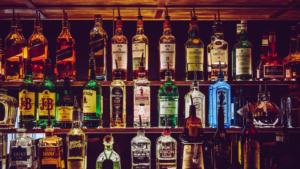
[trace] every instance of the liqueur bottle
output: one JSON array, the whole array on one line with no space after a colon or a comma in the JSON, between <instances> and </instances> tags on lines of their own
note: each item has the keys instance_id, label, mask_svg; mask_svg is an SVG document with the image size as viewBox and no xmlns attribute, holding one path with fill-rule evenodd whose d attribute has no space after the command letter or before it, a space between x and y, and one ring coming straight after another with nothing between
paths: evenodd
<instances>
[{"instance_id":1,"label":"liqueur bottle","mask_svg":"<svg viewBox=\"0 0 300 169\"><path fill-rule=\"evenodd\" d=\"M37 99L37 94L38 86L33 81L32 71L31 66L31 61L29 58L27 61L26 59L25 65L26 69L24 82L20 84L19 89L19 108L22 113L23 118L22 119L26 128L33 128L36 120L36 112L37 102L36 97Z\"/></svg>"},{"instance_id":2,"label":"liqueur bottle","mask_svg":"<svg viewBox=\"0 0 300 169\"><path fill-rule=\"evenodd\" d=\"M100 81L106 81L107 79L107 67L106 62L107 64L106 57L107 52L106 50L106 46L108 38L108 36L106 32L103 28L103 21L101 17L102 16L98 14L96 15L95 16L95 24L93 28L90 32L90 44L91 52L93 55L95 60L96 66L96 79Z\"/></svg>"},{"instance_id":3,"label":"liqueur bottle","mask_svg":"<svg viewBox=\"0 0 300 169\"><path fill-rule=\"evenodd\" d=\"M148 36L144 35L143 21L143 16L141 16L140 7L138 11L137 28L136 34L132 39L132 56L133 64L132 62L133 70L133 80L138 79L139 75L139 67L141 62L143 63L145 68L144 69L145 77L148 78L148 46L149 42L147 37ZM144 56L144 58L142 61L142 56Z\"/></svg>"},{"instance_id":4,"label":"liqueur bottle","mask_svg":"<svg viewBox=\"0 0 300 169\"><path fill-rule=\"evenodd\" d=\"M295 59L297 56L297 34L296 30L297 28L296 26L292 26L291 29L290 46L290 48L289 55L283 59L284 66L285 70L285 81L296 81L296 79L294 75L293 77L293 73L296 73L294 69L294 64L290 61L295 61Z\"/></svg>"},{"instance_id":5,"label":"liqueur bottle","mask_svg":"<svg viewBox=\"0 0 300 169\"><path fill-rule=\"evenodd\" d=\"M197 80L198 81L203 81L204 79L203 62L204 64L204 44L200 38L199 39L199 34L198 21L196 16L195 15L195 11L194 9L194 14L191 21L191 28L189 29L188 36L188 40L185 44L186 64L186 80L189 81ZM194 75L195 71L197 75L197 79L194 79Z\"/></svg>"},{"instance_id":6,"label":"liqueur bottle","mask_svg":"<svg viewBox=\"0 0 300 169\"><path fill-rule=\"evenodd\" d=\"M177 127L178 125L178 102L179 94L177 86L172 83L172 73L169 69L169 64L167 64L167 70L165 73L165 81L164 85L161 85L158 92L158 111L159 115L158 126L161 127L167 126L172 127Z\"/></svg>"},{"instance_id":7,"label":"liqueur bottle","mask_svg":"<svg viewBox=\"0 0 300 169\"><path fill-rule=\"evenodd\" d=\"M165 15L165 20L163 26L163 30L164 28L163 34L160 38L159 43L159 63L160 69L159 67L160 76L159 76L161 81L164 81L166 77L165 76L166 72L168 69L169 66L169 71L171 71L172 77L171 79L174 81L175 79L175 74L176 46L175 38L171 33L171 27L170 20L170 16L168 16L168 11L166 8Z\"/></svg>"},{"instance_id":8,"label":"liqueur bottle","mask_svg":"<svg viewBox=\"0 0 300 169\"><path fill-rule=\"evenodd\" d=\"M139 116L141 116L142 124L143 127L150 127L150 83L146 77L145 69L145 65L143 61L144 59L143 55L142 53L142 58L140 63L139 66L138 74L138 78L134 83L134 127L136 127L136 129L139 125Z\"/></svg>"},{"instance_id":9,"label":"liqueur bottle","mask_svg":"<svg viewBox=\"0 0 300 169\"><path fill-rule=\"evenodd\" d=\"M21 81L24 79L24 75L23 58L24 60L23 40L22 36L19 34L17 30L18 26L17 19L15 19L15 13L13 9L13 18L11 22L11 30L9 34L5 39L5 66L6 80L11 81Z\"/></svg>"},{"instance_id":10,"label":"liqueur bottle","mask_svg":"<svg viewBox=\"0 0 300 169\"><path fill-rule=\"evenodd\" d=\"M114 71L115 75L114 73L115 80L111 83L110 88L110 127L113 128L125 128L126 126L126 87L125 83L121 80L121 70L118 69L118 63L116 59L115 61L116 67L117 69Z\"/></svg>"},{"instance_id":11,"label":"liqueur bottle","mask_svg":"<svg viewBox=\"0 0 300 169\"><path fill-rule=\"evenodd\" d=\"M220 69L218 72L218 80L215 84L210 86L209 89L209 126L212 127L216 127L218 126L217 119L217 109L220 105L220 101L219 101L221 93L222 94L223 94L224 99L223 103L224 113L224 124L225 128L229 128L231 125L231 88L224 80L224 73L221 69L221 63L220 65Z\"/></svg>"},{"instance_id":12,"label":"liqueur bottle","mask_svg":"<svg viewBox=\"0 0 300 169\"><path fill-rule=\"evenodd\" d=\"M235 94L232 98L231 107L231 112L234 112L231 115L234 120L232 124L234 126L241 127L245 126L246 120L246 118L238 113L238 110L242 108L246 105L246 102L250 100L249 94L248 96L246 93L246 91L244 87L236 87Z\"/></svg>"},{"instance_id":13,"label":"liqueur bottle","mask_svg":"<svg viewBox=\"0 0 300 169\"><path fill-rule=\"evenodd\" d=\"M237 28L236 41L235 45L233 46L232 55L232 81L236 81L236 69L235 64L236 66L236 61L237 60L233 59L233 55L234 56L236 55L236 51L234 50L236 46L240 40L241 30L241 26L242 28L243 24L237 24Z\"/></svg>"},{"instance_id":14,"label":"liqueur bottle","mask_svg":"<svg viewBox=\"0 0 300 169\"><path fill-rule=\"evenodd\" d=\"M24 59L28 59L28 50L27 46L28 44L26 39L23 34L22 23L21 25L19 14L18 15L18 23L17 32L21 35L22 39L22 43L23 57Z\"/></svg>"},{"instance_id":15,"label":"liqueur bottle","mask_svg":"<svg viewBox=\"0 0 300 169\"><path fill-rule=\"evenodd\" d=\"M191 86L190 85L190 90L185 96L185 109L184 113L185 119L189 117L189 108L191 104L190 96L191 97L192 95L193 102L196 107L196 116L201 119L203 127L204 125L205 127L205 95L201 92L199 91L199 87L197 82L198 81L194 80ZM197 79L197 75L196 70L194 74L195 78L194 79Z\"/></svg>"},{"instance_id":16,"label":"liqueur bottle","mask_svg":"<svg viewBox=\"0 0 300 169\"><path fill-rule=\"evenodd\" d=\"M28 59L32 60L31 61L31 63L33 78L35 80L41 80L44 78L44 74L45 59L47 59L48 49L48 41L40 31L40 22L38 19L38 14L36 14L36 19L34 22L34 29L33 34L29 37L28 42Z\"/></svg>"},{"instance_id":17,"label":"liqueur bottle","mask_svg":"<svg viewBox=\"0 0 300 169\"><path fill-rule=\"evenodd\" d=\"M212 28L211 42L209 45L208 43L207 50L207 65L208 77L208 81L211 81L211 55L210 48L212 44L212 41L213 42L215 38L216 24L216 13L215 15L215 20L213 25Z\"/></svg>"},{"instance_id":18,"label":"liqueur bottle","mask_svg":"<svg viewBox=\"0 0 300 169\"><path fill-rule=\"evenodd\" d=\"M127 80L128 52L128 42L127 38L123 35L123 31L122 18L120 15L120 11L118 7L118 16L116 22L116 30L115 34L112 38L111 40L112 60L112 75L115 75L115 71L119 71L120 72L121 80L127 81L125 80ZM118 65L118 69L114 63L116 59ZM113 76L113 80L117 79L115 78L117 77Z\"/></svg>"},{"instance_id":19,"label":"liqueur bottle","mask_svg":"<svg viewBox=\"0 0 300 169\"><path fill-rule=\"evenodd\" d=\"M42 82L38 87L38 107L37 112L38 110L37 116L38 126L42 128L45 128L47 124L48 115L48 111L50 111L50 117L53 125L55 125L56 121L56 91L55 86L52 82L51 62L51 60L49 59L45 59L45 67L44 78Z\"/></svg>"},{"instance_id":20,"label":"liqueur bottle","mask_svg":"<svg viewBox=\"0 0 300 169\"><path fill-rule=\"evenodd\" d=\"M106 135L103 140L103 143L105 147L103 152L98 156L96 164L96 169L104 169L108 168L113 169L121 169L121 160L119 154L118 154L113 150L113 146L114 140L112 136L110 135Z\"/></svg>"},{"instance_id":21,"label":"liqueur bottle","mask_svg":"<svg viewBox=\"0 0 300 169\"><path fill-rule=\"evenodd\" d=\"M14 128L15 126L16 117L17 119L18 104L17 100L13 97L7 95L7 90L6 90L2 87L2 83L0 80L0 116L2 117L0 121L0 128Z\"/></svg>"},{"instance_id":22,"label":"liqueur bottle","mask_svg":"<svg viewBox=\"0 0 300 169\"><path fill-rule=\"evenodd\" d=\"M76 74L75 64L76 60L75 53L75 41L73 37L71 36L69 28L70 24L68 21L67 16L67 12L66 14L63 10L64 15L64 19L62 22L62 31L56 41L56 68L55 72L57 73L57 81L62 81L68 72L69 77L71 81L75 80Z\"/></svg>"},{"instance_id":23,"label":"liqueur bottle","mask_svg":"<svg viewBox=\"0 0 300 169\"><path fill-rule=\"evenodd\" d=\"M229 138L229 136L226 132L225 128L224 127L224 110L223 106L224 96L222 92L220 95L220 105L218 111L218 125L217 130L213 138L214 150L213 148L214 164L214 169L228 169L230 168L231 160L231 142Z\"/></svg>"},{"instance_id":24,"label":"liqueur bottle","mask_svg":"<svg viewBox=\"0 0 300 169\"><path fill-rule=\"evenodd\" d=\"M267 59L268 57L268 52L269 46L268 41L268 37L267 35L263 35L262 38L262 45L261 49L260 60L255 63L255 70L253 71L254 75L254 80L259 81L263 81L264 76L263 71L260 70L263 68L262 65L263 61Z\"/></svg>"}]
</instances>

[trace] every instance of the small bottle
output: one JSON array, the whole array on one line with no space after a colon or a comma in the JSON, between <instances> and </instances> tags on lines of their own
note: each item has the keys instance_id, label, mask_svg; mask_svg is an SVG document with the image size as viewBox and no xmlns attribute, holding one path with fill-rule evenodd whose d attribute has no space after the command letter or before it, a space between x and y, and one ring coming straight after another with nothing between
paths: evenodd
<instances>
[{"instance_id":1,"label":"small bottle","mask_svg":"<svg viewBox=\"0 0 300 169\"><path fill-rule=\"evenodd\" d=\"M255 70L253 71L254 75L254 80L257 81L263 81L263 77L264 77L263 71L260 70L263 69L262 64L263 61L268 58L268 51L269 47L268 44L269 46L268 39L268 35L263 35L262 38L262 45L261 49L260 60L255 63Z\"/></svg>"},{"instance_id":2,"label":"small bottle","mask_svg":"<svg viewBox=\"0 0 300 169\"><path fill-rule=\"evenodd\" d=\"M212 44L212 42L213 42L215 38L216 24L216 13L215 16L215 20L213 25L212 28L211 43L208 44L207 49L207 67L208 77L208 81L211 81L211 53L210 48Z\"/></svg>"}]
</instances>

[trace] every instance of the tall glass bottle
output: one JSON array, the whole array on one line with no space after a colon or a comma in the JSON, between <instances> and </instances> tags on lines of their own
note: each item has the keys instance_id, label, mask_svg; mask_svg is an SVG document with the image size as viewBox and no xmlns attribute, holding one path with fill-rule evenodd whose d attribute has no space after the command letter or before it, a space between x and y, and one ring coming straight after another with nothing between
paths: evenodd
<instances>
[{"instance_id":1,"label":"tall glass bottle","mask_svg":"<svg viewBox=\"0 0 300 169\"><path fill-rule=\"evenodd\" d=\"M100 81L106 81L107 79L107 67L106 62L107 64L106 57L107 52L106 50L106 46L108 38L108 36L106 32L103 28L103 22L101 16L102 15L96 14L95 17L95 24L93 28L90 32L90 41L91 53L93 54L96 64L96 79Z\"/></svg>"},{"instance_id":2,"label":"tall glass bottle","mask_svg":"<svg viewBox=\"0 0 300 169\"><path fill-rule=\"evenodd\" d=\"M241 28L242 25L243 27L243 24L237 24L237 28L236 41L235 45L233 47L232 54L232 58L236 55L236 51L234 50L236 46L240 40ZM236 69L235 64L236 66L236 60L234 59L232 59L232 81L235 81L236 79L235 74L236 76Z\"/></svg>"},{"instance_id":3,"label":"tall glass bottle","mask_svg":"<svg viewBox=\"0 0 300 169\"><path fill-rule=\"evenodd\" d=\"M125 83L121 80L121 70L118 69L118 63L116 59L115 61L116 67L117 69L114 71L115 75L114 73L115 80L111 83L110 88L110 127L113 128L125 128L126 126L126 87Z\"/></svg>"},{"instance_id":4,"label":"tall glass bottle","mask_svg":"<svg viewBox=\"0 0 300 169\"><path fill-rule=\"evenodd\" d=\"M208 77L208 81L211 81L211 55L210 48L212 44L212 42L213 42L215 38L216 24L216 13L215 16L215 20L213 25L212 28L211 43L208 44L207 49L207 65Z\"/></svg>"},{"instance_id":5,"label":"tall glass bottle","mask_svg":"<svg viewBox=\"0 0 300 169\"><path fill-rule=\"evenodd\" d=\"M22 37L22 41L23 53L23 57L24 59L28 59L28 47L27 49L28 45L27 47L28 44L26 39L23 34L22 23L21 25L19 14L18 15L18 26L17 31Z\"/></svg>"},{"instance_id":6,"label":"tall glass bottle","mask_svg":"<svg viewBox=\"0 0 300 169\"><path fill-rule=\"evenodd\" d=\"M291 29L290 46L290 48L289 55L284 58L283 61L285 69L285 81L296 81L296 76L293 76L293 73L296 73L294 67L294 62L291 61L295 61L295 59L297 56L297 34L296 30L297 28L296 26L292 26Z\"/></svg>"},{"instance_id":7,"label":"tall glass bottle","mask_svg":"<svg viewBox=\"0 0 300 169\"><path fill-rule=\"evenodd\" d=\"M96 67L95 63L95 59L91 58L93 59L89 59L89 81L86 82L83 87L83 127L86 128L100 128L103 126L103 122L101 108L101 102L102 90L101 85L97 82L96 77L95 71Z\"/></svg>"},{"instance_id":8,"label":"tall glass bottle","mask_svg":"<svg viewBox=\"0 0 300 169\"><path fill-rule=\"evenodd\" d=\"M234 112L231 115L234 120L232 124L233 126L242 127L244 126L246 122L246 118L238 113L238 110L244 107L245 106L247 101L250 101L249 95L246 94L246 91L244 87L236 87L235 93L232 98L231 107L231 112Z\"/></svg>"},{"instance_id":9,"label":"tall glass bottle","mask_svg":"<svg viewBox=\"0 0 300 169\"><path fill-rule=\"evenodd\" d=\"M168 68L169 66L169 72L170 70L172 74L172 78L171 78L174 82L175 78L175 73L176 49L176 45L175 38L171 33L171 27L170 20L170 16L168 16L168 12L166 9L165 14L165 20L163 26L163 30L164 28L163 34L160 38L159 43L159 67L160 65L159 72L159 77L161 81L164 81L165 79L165 75Z\"/></svg>"},{"instance_id":10,"label":"tall glass bottle","mask_svg":"<svg viewBox=\"0 0 300 169\"><path fill-rule=\"evenodd\" d=\"M253 71L254 75L254 80L259 81L263 81L264 76L263 71L260 70L264 67L262 67L262 63L266 58L267 60L269 47L268 44L269 46L268 39L268 35L263 35L262 38L262 45L261 49L260 60L255 63L255 70Z\"/></svg>"},{"instance_id":11,"label":"tall glass bottle","mask_svg":"<svg viewBox=\"0 0 300 169\"><path fill-rule=\"evenodd\" d=\"M119 14L116 21L116 31L114 36L112 37L111 42L111 47L112 53L111 51L112 57L112 62L111 60L112 66L112 70L113 80L117 79L114 77L115 73L115 71L119 71L120 72L121 80L127 81L128 58L128 42L127 38L123 35L123 29L122 18L120 15L120 11L118 8L118 14ZM115 64L115 60L117 61L118 67L118 69Z\"/></svg>"},{"instance_id":12,"label":"tall glass bottle","mask_svg":"<svg viewBox=\"0 0 300 169\"><path fill-rule=\"evenodd\" d=\"M148 46L149 42L147 37L144 33L143 22L143 16L141 16L140 10L139 8L138 14L137 25L137 29L136 34L132 39L132 56L133 64L132 62L133 70L133 80L138 79L140 61L141 63L142 61L145 66L145 71L144 69L145 74L145 78L148 78ZM143 55L145 60L141 61Z\"/></svg>"}]
</instances>

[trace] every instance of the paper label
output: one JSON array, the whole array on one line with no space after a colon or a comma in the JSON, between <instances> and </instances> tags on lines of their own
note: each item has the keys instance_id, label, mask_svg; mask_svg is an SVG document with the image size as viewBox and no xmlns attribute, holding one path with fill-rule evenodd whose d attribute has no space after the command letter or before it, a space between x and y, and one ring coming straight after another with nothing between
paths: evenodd
<instances>
[{"instance_id":1,"label":"paper label","mask_svg":"<svg viewBox=\"0 0 300 169\"><path fill-rule=\"evenodd\" d=\"M178 109L178 102L176 101L160 100L159 106L160 104L160 111L159 109L160 115L160 116L169 115L177 115Z\"/></svg>"},{"instance_id":2,"label":"paper label","mask_svg":"<svg viewBox=\"0 0 300 169\"><path fill-rule=\"evenodd\" d=\"M103 51L104 47L104 38L102 38L97 40L96 40L92 42L89 44L91 48L93 53L96 53L100 51Z\"/></svg>"},{"instance_id":3,"label":"paper label","mask_svg":"<svg viewBox=\"0 0 300 169\"><path fill-rule=\"evenodd\" d=\"M16 147L18 148L14 148L12 149L11 160L14 161L27 161L27 153L26 148L22 148L21 146Z\"/></svg>"},{"instance_id":4,"label":"paper label","mask_svg":"<svg viewBox=\"0 0 300 169\"><path fill-rule=\"evenodd\" d=\"M50 116L51 116L55 117L55 113L56 93L53 93L48 90L44 90L42 93L38 93L39 102L39 106L38 111L39 116L48 116L48 111L50 111Z\"/></svg>"},{"instance_id":5,"label":"paper label","mask_svg":"<svg viewBox=\"0 0 300 169\"><path fill-rule=\"evenodd\" d=\"M275 77L280 78L284 78L284 66L282 65L264 65L264 77L272 77L270 78L274 77L277 78Z\"/></svg>"},{"instance_id":6,"label":"paper label","mask_svg":"<svg viewBox=\"0 0 300 169\"><path fill-rule=\"evenodd\" d=\"M68 151L69 157L84 157L85 153L84 155L85 149L85 143L84 136L82 135L72 135L68 136L69 138L68 147Z\"/></svg>"},{"instance_id":7,"label":"paper label","mask_svg":"<svg viewBox=\"0 0 300 169\"><path fill-rule=\"evenodd\" d=\"M158 146L159 158L173 158L175 157L176 149L176 143L174 142L163 142L159 145Z\"/></svg>"},{"instance_id":8,"label":"paper label","mask_svg":"<svg viewBox=\"0 0 300 169\"><path fill-rule=\"evenodd\" d=\"M114 114L113 116L117 114L119 115L119 118L121 114L122 116L123 110L123 96L124 98L123 94L124 94L123 92L123 88L119 87L113 87L112 90L111 94L112 104L111 102L112 106L112 113Z\"/></svg>"},{"instance_id":9,"label":"paper label","mask_svg":"<svg viewBox=\"0 0 300 169\"><path fill-rule=\"evenodd\" d=\"M169 64L169 68L171 69L175 69L175 50L176 45L174 44L160 44L160 69L167 69L168 67L168 62Z\"/></svg>"},{"instance_id":10,"label":"paper label","mask_svg":"<svg viewBox=\"0 0 300 169\"><path fill-rule=\"evenodd\" d=\"M136 87L138 88L134 89L134 118L135 120L139 120L139 115L141 115L141 118L144 119L149 119L150 117L150 87ZM144 106L140 106L141 103Z\"/></svg>"},{"instance_id":11,"label":"paper label","mask_svg":"<svg viewBox=\"0 0 300 169\"><path fill-rule=\"evenodd\" d=\"M22 53L22 46L21 44L18 44L10 46L5 49L5 57L8 58L18 55Z\"/></svg>"},{"instance_id":12,"label":"paper label","mask_svg":"<svg viewBox=\"0 0 300 169\"><path fill-rule=\"evenodd\" d=\"M203 48L186 48L187 64L187 71L203 71Z\"/></svg>"},{"instance_id":13,"label":"paper label","mask_svg":"<svg viewBox=\"0 0 300 169\"><path fill-rule=\"evenodd\" d=\"M251 68L252 62L252 53L251 48L239 48L237 49L236 50L236 75L248 74L252 73L251 72L252 66Z\"/></svg>"},{"instance_id":14,"label":"paper label","mask_svg":"<svg viewBox=\"0 0 300 169\"><path fill-rule=\"evenodd\" d=\"M260 69L257 69L257 77L259 80L260 76Z\"/></svg>"},{"instance_id":15,"label":"paper label","mask_svg":"<svg viewBox=\"0 0 300 169\"><path fill-rule=\"evenodd\" d=\"M58 123L61 122L72 122L73 116L73 106L57 106L57 119Z\"/></svg>"},{"instance_id":16,"label":"paper label","mask_svg":"<svg viewBox=\"0 0 300 169\"><path fill-rule=\"evenodd\" d=\"M127 69L127 58L128 54L127 53L127 48L128 50L127 44L112 44L112 56L113 66L113 70L117 69L116 67L115 60L117 60L118 68L121 69Z\"/></svg>"},{"instance_id":17,"label":"paper label","mask_svg":"<svg viewBox=\"0 0 300 169\"><path fill-rule=\"evenodd\" d=\"M228 124L228 113L231 113L229 112L228 111L228 91L226 89L220 88L216 90L216 93L217 103L215 108L217 111L220 106L220 102L221 92L223 95L223 104L221 105L224 109L224 124ZM216 116L217 118L218 116L218 110ZM216 121L218 121L217 119Z\"/></svg>"},{"instance_id":18,"label":"paper label","mask_svg":"<svg viewBox=\"0 0 300 169\"><path fill-rule=\"evenodd\" d=\"M143 56L145 60L146 55L145 57L146 45L146 43L133 43L132 46L132 58L141 58L141 57L144 52L144 56Z\"/></svg>"},{"instance_id":19,"label":"paper label","mask_svg":"<svg viewBox=\"0 0 300 169\"><path fill-rule=\"evenodd\" d=\"M35 106L35 92L29 92L25 89L20 92L19 93L19 106L21 111L22 109L22 115L25 116L33 116L34 118Z\"/></svg>"},{"instance_id":20,"label":"paper label","mask_svg":"<svg viewBox=\"0 0 300 169\"><path fill-rule=\"evenodd\" d=\"M66 59L71 58L73 55L73 50L72 46L70 46L65 48L64 48L60 50L57 50L56 54L57 56L57 62L62 61Z\"/></svg>"},{"instance_id":21,"label":"paper label","mask_svg":"<svg viewBox=\"0 0 300 169\"><path fill-rule=\"evenodd\" d=\"M203 109L204 103L202 98L200 97L192 97L193 101L194 106L195 104L196 110L196 117L200 118L203 122ZM189 116L189 110L191 103L189 98L189 102L185 104L185 118L188 118Z\"/></svg>"},{"instance_id":22,"label":"paper label","mask_svg":"<svg viewBox=\"0 0 300 169\"><path fill-rule=\"evenodd\" d=\"M291 77L290 70L288 69L286 69L286 78L290 78Z\"/></svg>"},{"instance_id":23,"label":"paper label","mask_svg":"<svg viewBox=\"0 0 300 169\"><path fill-rule=\"evenodd\" d=\"M29 58L32 59L36 57L37 57L41 56L45 54L45 45L43 44L39 44L35 45L31 48L30 48L28 52L29 54Z\"/></svg>"},{"instance_id":24,"label":"paper label","mask_svg":"<svg viewBox=\"0 0 300 169\"><path fill-rule=\"evenodd\" d=\"M97 102L96 95L96 91L92 90L83 90L83 113L96 113L96 100Z\"/></svg>"},{"instance_id":25,"label":"paper label","mask_svg":"<svg viewBox=\"0 0 300 169\"><path fill-rule=\"evenodd\" d=\"M198 144L192 144L190 145L184 145L183 150L183 154L182 169L204 169L203 154L202 145ZM194 154L195 156L196 154L195 159L198 160L194 162Z\"/></svg>"},{"instance_id":26,"label":"paper label","mask_svg":"<svg viewBox=\"0 0 300 169\"><path fill-rule=\"evenodd\" d=\"M227 63L228 54L227 50L216 49L212 49L214 50L211 50L211 57L212 63L210 64L215 65L219 65L219 61L225 63Z\"/></svg>"},{"instance_id":27,"label":"paper label","mask_svg":"<svg viewBox=\"0 0 300 169\"><path fill-rule=\"evenodd\" d=\"M151 158L150 155L150 144L144 143L132 143L132 154L133 160L132 158L133 164L145 163L149 163Z\"/></svg>"}]
</instances>

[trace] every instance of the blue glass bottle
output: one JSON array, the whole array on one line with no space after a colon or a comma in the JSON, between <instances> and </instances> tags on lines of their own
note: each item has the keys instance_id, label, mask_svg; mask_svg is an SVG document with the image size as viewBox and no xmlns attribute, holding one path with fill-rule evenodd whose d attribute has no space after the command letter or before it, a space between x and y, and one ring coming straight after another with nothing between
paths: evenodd
<instances>
[{"instance_id":1,"label":"blue glass bottle","mask_svg":"<svg viewBox=\"0 0 300 169\"><path fill-rule=\"evenodd\" d=\"M231 89L230 85L227 84L224 79L224 73L221 69L221 63L220 65L220 70L218 73L218 78L217 82L209 87L209 126L212 127L216 127L218 126L217 121L217 116L218 118L217 112L220 102L219 102L221 94L222 93L223 93L223 97L224 101L223 100L224 116L224 124L225 128L229 128L231 125Z\"/></svg>"}]
</instances>

